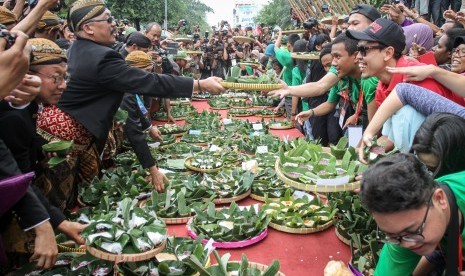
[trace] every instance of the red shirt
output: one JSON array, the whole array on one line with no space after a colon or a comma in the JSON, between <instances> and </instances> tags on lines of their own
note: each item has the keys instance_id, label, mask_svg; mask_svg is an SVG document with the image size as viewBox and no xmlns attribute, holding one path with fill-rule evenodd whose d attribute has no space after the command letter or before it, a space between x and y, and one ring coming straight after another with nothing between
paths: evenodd
<instances>
[{"instance_id":1,"label":"red shirt","mask_svg":"<svg viewBox=\"0 0 465 276\"><path fill-rule=\"evenodd\" d=\"M409 83L414 84L432 91L461 105L461 106L465 106L465 100L445 87L435 80L431 78L427 78L422 81L417 82L413 81L407 82ZM376 91L375 99L377 106L380 106L381 104L395 87L399 83L406 82L405 79L408 76L401 74L392 74L391 80L388 86L380 81L377 86ZM407 67L425 65L427 65L414 59L405 58L403 55L397 62L396 67Z\"/></svg>"}]
</instances>

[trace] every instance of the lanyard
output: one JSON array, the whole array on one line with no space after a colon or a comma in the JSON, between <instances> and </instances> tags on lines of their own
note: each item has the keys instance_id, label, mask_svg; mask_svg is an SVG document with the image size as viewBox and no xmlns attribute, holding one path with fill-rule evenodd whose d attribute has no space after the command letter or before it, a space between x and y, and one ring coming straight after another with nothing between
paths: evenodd
<instances>
[{"instance_id":1,"label":"lanyard","mask_svg":"<svg viewBox=\"0 0 465 276\"><path fill-rule=\"evenodd\" d=\"M357 107L355 115L355 124L358 125L359 116L360 116L362 108L363 102L363 100L364 94L362 89L360 89L360 91L358 101Z\"/></svg>"}]
</instances>

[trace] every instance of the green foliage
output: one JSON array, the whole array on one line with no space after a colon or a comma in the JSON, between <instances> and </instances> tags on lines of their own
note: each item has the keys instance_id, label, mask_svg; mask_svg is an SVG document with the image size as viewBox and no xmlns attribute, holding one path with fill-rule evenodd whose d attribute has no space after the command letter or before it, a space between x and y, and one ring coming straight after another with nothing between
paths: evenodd
<instances>
[{"instance_id":1,"label":"green foliage","mask_svg":"<svg viewBox=\"0 0 465 276\"><path fill-rule=\"evenodd\" d=\"M284 29L288 28L292 26L290 11L290 6L288 0L271 0L268 4L264 6L255 19L255 23L263 23L268 26L273 26L277 25Z\"/></svg>"},{"instance_id":2,"label":"green foliage","mask_svg":"<svg viewBox=\"0 0 465 276\"><path fill-rule=\"evenodd\" d=\"M107 5L115 18L121 18L130 19L131 21L144 23L155 22L162 24L164 21L165 0L108 0ZM202 3L198 0L180 0L176 1L167 1L168 5L168 28L177 26L178 21L183 18L187 19L190 26L187 27L191 28L194 24L199 24L201 30L209 30L207 22L205 20L206 14L213 11L210 7ZM190 22L190 20L195 18L195 22Z\"/></svg>"}]
</instances>

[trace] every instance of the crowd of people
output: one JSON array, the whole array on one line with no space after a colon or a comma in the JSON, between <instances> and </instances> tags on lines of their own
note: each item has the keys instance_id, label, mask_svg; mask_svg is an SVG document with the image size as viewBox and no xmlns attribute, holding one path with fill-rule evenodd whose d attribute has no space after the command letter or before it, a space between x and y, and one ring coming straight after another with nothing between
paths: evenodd
<instances>
[{"instance_id":1,"label":"crowd of people","mask_svg":"<svg viewBox=\"0 0 465 276\"><path fill-rule=\"evenodd\" d=\"M148 170L155 191L163 191L167 178L158 169L144 140L146 135L159 140L160 132L150 122L152 105L162 106L171 120L169 99L190 98L194 92L207 91L215 95L224 91L221 82L232 68L240 66L242 76L257 77L272 69L282 78L283 88L267 94L278 99L276 108L285 107L287 117L309 138L325 146L337 143L349 127L359 126L364 131L358 150L361 163L365 161L364 149L371 146L375 137L389 150L396 148L403 152L383 159L370 167L362 177L361 196L363 204L376 220L385 242L376 271L376 275L440 275L445 270L453 276L462 271L462 249L465 171L465 147L461 144L465 137L465 41L464 16L455 2L445 5L442 18L435 7L425 14L424 7L410 8L418 3L392 3L379 9L365 4L356 4L341 25L335 15L330 26L311 18L303 24L304 34L283 35L283 30L259 24L256 28L230 25L226 20L202 34L198 25L191 30L183 19L169 32L155 22L147 23L142 31L136 30L128 20L117 21L102 0L78 0L72 4L64 20L54 13L61 8L58 0L39 0L32 6L22 0L6 1L0 9L0 92L0 181L9 183L30 172L35 172L34 184L11 197L2 198L0 260L4 273L26 252L39 267L50 268L55 262L57 251L54 231L61 231L81 245L83 241L80 234L86 226L66 219L64 212L76 206L77 184L99 177L120 144L124 133L144 168ZM73 140L75 145L65 161L51 167L48 162L55 154L42 152L42 145L52 142ZM319 59L310 61L292 58L292 52L319 52ZM119 108L128 112L128 118L122 127L112 119ZM248 37L250 42L238 42L234 36ZM254 62L257 66L240 65L243 61ZM173 37L187 38L178 42Z\"/></svg>"}]
</instances>

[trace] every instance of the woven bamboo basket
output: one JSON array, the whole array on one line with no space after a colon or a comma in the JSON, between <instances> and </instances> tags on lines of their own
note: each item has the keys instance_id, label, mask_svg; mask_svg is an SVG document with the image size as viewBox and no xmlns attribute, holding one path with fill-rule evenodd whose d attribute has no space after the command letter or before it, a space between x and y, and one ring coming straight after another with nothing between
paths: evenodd
<instances>
[{"instance_id":1,"label":"woven bamboo basket","mask_svg":"<svg viewBox=\"0 0 465 276\"><path fill-rule=\"evenodd\" d=\"M252 262L251 263L249 260L248 265L251 268L255 268L263 272L267 270L265 269L268 269L268 266L263 264ZM279 272L274 276L285 276L285 274L281 272ZM228 263L239 263L241 262L237 262L233 261Z\"/></svg>"},{"instance_id":2,"label":"woven bamboo basket","mask_svg":"<svg viewBox=\"0 0 465 276\"><path fill-rule=\"evenodd\" d=\"M313 228L293 228L284 226L270 222L269 225L272 228L279 231L294 234L308 234L315 233L323 231L327 229L333 225L333 221L330 221L322 225L318 225L317 227Z\"/></svg>"},{"instance_id":3,"label":"woven bamboo basket","mask_svg":"<svg viewBox=\"0 0 465 276\"><path fill-rule=\"evenodd\" d=\"M190 101L181 101L173 100L175 101L170 101L170 105L173 106L175 106L179 104L180 103L182 105L190 105Z\"/></svg>"},{"instance_id":4,"label":"woven bamboo basket","mask_svg":"<svg viewBox=\"0 0 465 276\"><path fill-rule=\"evenodd\" d=\"M291 129L295 127L291 125L289 126L279 126L275 124L270 124L269 127L269 129L278 130L282 130Z\"/></svg>"},{"instance_id":5,"label":"woven bamboo basket","mask_svg":"<svg viewBox=\"0 0 465 276\"><path fill-rule=\"evenodd\" d=\"M162 219L165 223L165 224L169 225L184 224L188 222L192 216L187 216L189 217L175 218L159 218Z\"/></svg>"},{"instance_id":6,"label":"woven bamboo basket","mask_svg":"<svg viewBox=\"0 0 465 276\"><path fill-rule=\"evenodd\" d=\"M232 114L228 113L229 116L236 117L247 117L254 116L253 113L245 114Z\"/></svg>"},{"instance_id":7,"label":"woven bamboo basket","mask_svg":"<svg viewBox=\"0 0 465 276\"><path fill-rule=\"evenodd\" d=\"M217 248L224 248L228 249L237 248L241 248L249 246L257 243L265 239L268 233L268 228L264 228L266 229L256 236L243 241L225 242L214 241L213 246ZM193 218L187 223L186 227L189 236L194 239L197 239L198 237L197 233L194 232L191 226L193 219ZM206 238L201 241L203 245L209 242L209 239Z\"/></svg>"},{"instance_id":8,"label":"woven bamboo basket","mask_svg":"<svg viewBox=\"0 0 465 276\"><path fill-rule=\"evenodd\" d=\"M153 120L163 122L168 122L168 118L163 118L155 117L155 119ZM185 117L174 117L174 120L177 121L185 120Z\"/></svg>"},{"instance_id":9,"label":"woven bamboo basket","mask_svg":"<svg viewBox=\"0 0 465 276\"><path fill-rule=\"evenodd\" d=\"M303 53L291 53L291 57L294 59L307 60L319 60L320 57L319 54Z\"/></svg>"},{"instance_id":10,"label":"woven bamboo basket","mask_svg":"<svg viewBox=\"0 0 465 276\"><path fill-rule=\"evenodd\" d=\"M250 196L252 199L262 202L266 202L265 197L261 196L251 193ZM279 198L268 198L268 200L275 201L279 201Z\"/></svg>"},{"instance_id":11,"label":"woven bamboo basket","mask_svg":"<svg viewBox=\"0 0 465 276\"><path fill-rule=\"evenodd\" d=\"M335 233L338 239L345 244L349 246L350 246L350 240L346 238L340 234L337 227L335 227ZM354 242L354 247L357 248L357 247Z\"/></svg>"},{"instance_id":12,"label":"woven bamboo basket","mask_svg":"<svg viewBox=\"0 0 465 276\"><path fill-rule=\"evenodd\" d=\"M71 247L76 244L73 242L67 242L65 243L57 244L58 252L61 253L67 253L69 252L79 254L84 254L86 253L86 249L84 248L79 248Z\"/></svg>"},{"instance_id":13,"label":"woven bamboo basket","mask_svg":"<svg viewBox=\"0 0 465 276\"><path fill-rule=\"evenodd\" d=\"M188 43L192 43L193 41L193 39L191 38L186 37L183 37L179 38L175 38L175 41L180 42Z\"/></svg>"},{"instance_id":14,"label":"woven bamboo basket","mask_svg":"<svg viewBox=\"0 0 465 276\"><path fill-rule=\"evenodd\" d=\"M322 24L328 25L332 25L332 17L327 17L320 20L321 25ZM341 16L343 15L339 16L338 17L338 25L339 25L343 24L345 16Z\"/></svg>"},{"instance_id":15,"label":"woven bamboo basket","mask_svg":"<svg viewBox=\"0 0 465 276\"><path fill-rule=\"evenodd\" d=\"M296 29L292 30L284 30L283 29L282 34L288 35L286 34L295 34L304 33L305 31L305 29Z\"/></svg>"},{"instance_id":16,"label":"woven bamboo basket","mask_svg":"<svg viewBox=\"0 0 465 276\"><path fill-rule=\"evenodd\" d=\"M280 89L282 88L282 84L266 84L246 83L241 83L225 82L221 82L221 85L225 88L232 89L236 89L252 91L270 91Z\"/></svg>"},{"instance_id":17,"label":"woven bamboo basket","mask_svg":"<svg viewBox=\"0 0 465 276\"><path fill-rule=\"evenodd\" d=\"M154 257L164 249L166 245L166 238L165 241L159 246L149 251L137 254L114 254L102 251L93 247L87 246L87 251L92 255L99 259L108 261L121 262L137 262L146 260L150 259Z\"/></svg>"},{"instance_id":18,"label":"woven bamboo basket","mask_svg":"<svg viewBox=\"0 0 465 276\"><path fill-rule=\"evenodd\" d=\"M350 183L338 185L325 185L307 184L295 181L287 177L281 170L279 165L281 160L277 159L275 165L275 170L278 177L281 180L286 184L294 188L299 190L312 192L317 193L339 192L348 191L352 191L356 189L359 189L361 185L360 181L357 181Z\"/></svg>"},{"instance_id":19,"label":"woven bamboo basket","mask_svg":"<svg viewBox=\"0 0 465 276\"><path fill-rule=\"evenodd\" d=\"M203 173L214 173L219 171L222 170L223 166L217 167L219 168L211 169L202 169L195 167L191 165L191 162L194 157L191 156L185 160L185 167L190 170Z\"/></svg>"},{"instance_id":20,"label":"woven bamboo basket","mask_svg":"<svg viewBox=\"0 0 465 276\"><path fill-rule=\"evenodd\" d=\"M243 194L229 198L217 198L212 201L216 204L225 204L234 202L239 201L246 198L247 197L251 194L251 190L249 190Z\"/></svg>"},{"instance_id":21,"label":"woven bamboo basket","mask_svg":"<svg viewBox=\"0 0 465 276\"><path fill-rule=\"evenodd\" d=\"M256 39L244 36L233 36L233 40L239 43L253 43L255 40Z\"/></svg>"},{"instance_id":22,"label":"woven bamboo basket","mask_svg":"<svg viewBox=\"0 0 465 276\"><path fill-rule=\"evenodd\" d=\"M226 110L230 109L229 105L228 107L211 107L210 105L210 109L215 110Z\"/></svg>"}]
</instances>

